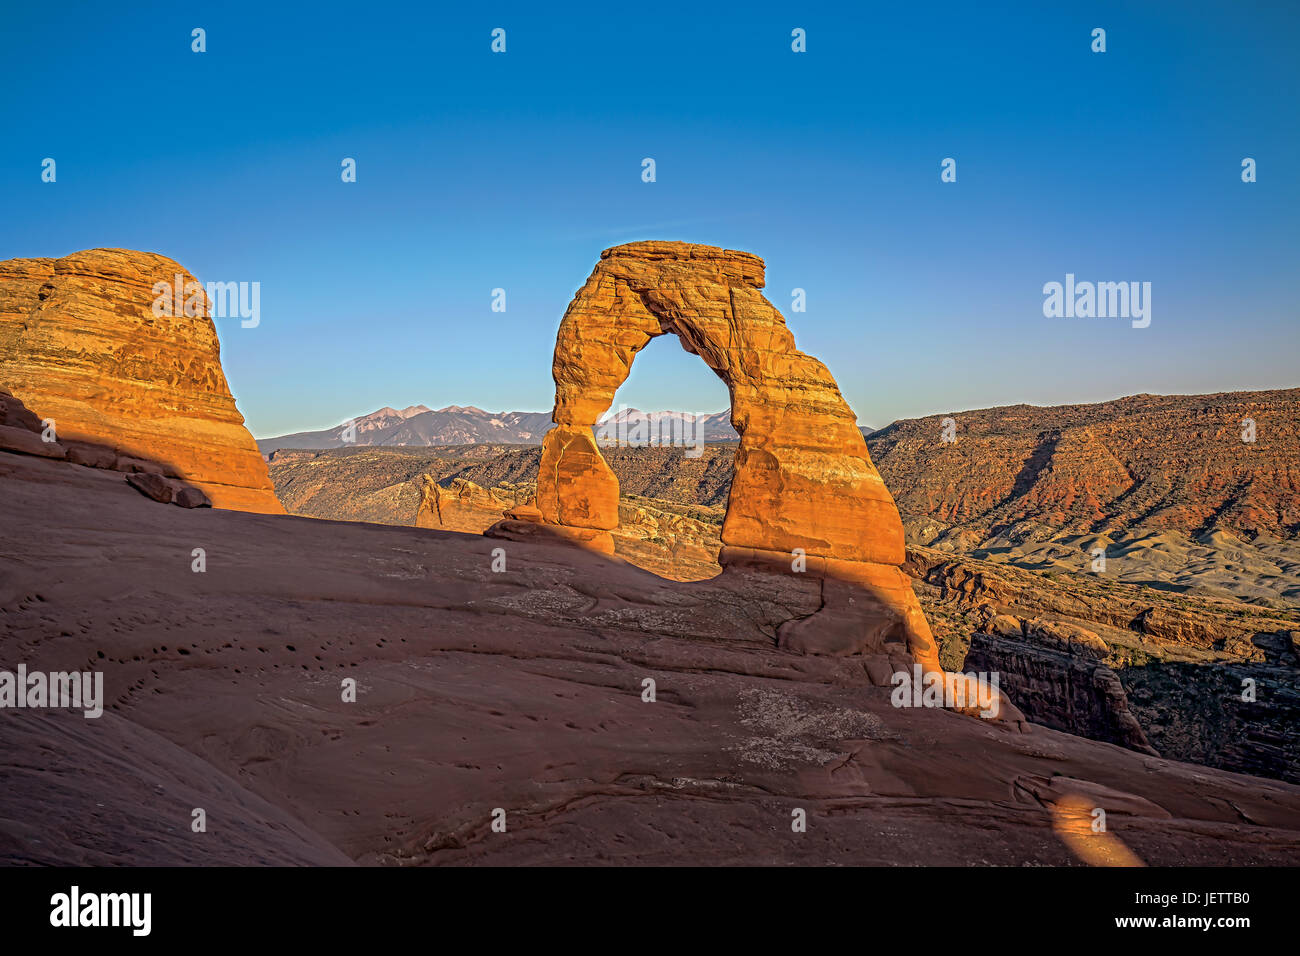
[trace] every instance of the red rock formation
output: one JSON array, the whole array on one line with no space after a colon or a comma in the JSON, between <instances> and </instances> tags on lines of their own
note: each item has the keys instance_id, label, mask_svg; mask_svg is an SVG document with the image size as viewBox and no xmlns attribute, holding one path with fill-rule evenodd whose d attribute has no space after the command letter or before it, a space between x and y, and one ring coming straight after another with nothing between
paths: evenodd
<instances>
[{"instance_id":1,"label":"red rock formation","mask_svg":"<svg viewBox=\"0 0 1300 956\"><path fill-rule=\"evenodd\" d=\"M263 461L231 395L220 363L218 338L206 304L199 315L154 315L154 283L195 282L179 264L159 255L116 249L95 249L56 259L17 259L0 262L0 384L42 419L54 419L59 442L80 441L110 448L119 456L159 462L167 473L200 487L218 508L283 514Z\"/></svg>"},{"instance_id":2,"label":"red rock formation","mask_svg":"<svg viewBox=\"0 0 1300 956\"><path fill-rule=\"evenodd\" d=\"M521 513L530 506L533 493L529 487L500 486L488 489L464 478L453 479L447 487L440 486L433 476L425 474L420 479L420 501L415 523L417 527L477 534L481 533L511 510Z\"/></svg>"},{"instance_id":3,"label":"red rock formation","mask_svg":"<svg viewBox=\"0 0 1300 956\"><path fill-rule=\"evenodd\" d=\"M511 543L507 571L493 570L494 540L406 528L304 520L279 522L230 511L197 513L153 505L108 473L21 454L0 459L0 540L4 555L0 650L32 671L73 671L90 659L104 675L106 713L99 721L51 708L6 713L0 721L0 865L256 865L348 862L382 865L828 865L1065 866L1087 859L1084 848L1054 836L1048 820L1079 795L1106 809L1109 834L1150 865L1289 865L1300 839L1300 786L1176 763L1037 726L1028 737L925 708L895 709L888 688L872 686L863 660L781 654L766 637L792 606L779 607L764 593L810 591L805 614L818 608L815 583L801 575L754 575L748 592L726 579L682 585L574 548ZM196 606L194 574L176 547L200 531L209 554L239 555L206 577ZM179 823L194 805L220 820L221 840L198 840ZM354 703L340 700L338 678L354 675L365 682ZM789 836L792 809L806 809L810 837ZM508 832L491 832L494 807L509 813ZM658 704L643 700L646 677L657 680ZM1015 907L1000 885L989 907ZM113 826L87 825L88 809Z\"/></svg>"},{"instance_id":4,"label":"red rock formation","mask_svg":"<svg viewBox=\"0 0 1300 956\"><path fill-rule=\"evenodd\" d=\"M1116 534L1128 530L1178 531L1191 536L1221 530L1240 536L1294 537L1300 529L1300 389L1197 395L1137 395L1103 403L1042 408L1022 405L969 411L896 422L870 436L869 445L882 473L899 493L898 505L906 517L934 519L917 543L948 542L959 550L1007 530L1040 539L1060 531ZM940 440L946 418L953 419L953 442Z\"/></svg>"},{"instance_id":5,"label":"red rock formation","mask_svg":"<svg viewBox=\"0 0 1300 956\"><path fill-rule=\"evenodd\" d=\"M741 436L722 536L722 565L793 573L804 555L808 575L842 582L849 586L824 588L825 606L811 619L789 623L780 635L783 645L797 650L841 654L883 650L896 642L932 670L939 670L935 645L908 578L898 569L904 558L903 528L894 502L872 463L855 417L824 364L798 350L781 314L763 297L764 263L754 254L675 242L638 242L608 249L567 310L559 330L553 365L556 428L546 435L538 480L538 506L546 523L584 536L600 549L613 551L608 533L618 525L618 482L592 439L591 427L611 404L637 353L654 337L672 332L726 383L731 393L732 423ZM868 610L860 597L865 591L882 606Z\"/></svg>"}]
</instances>

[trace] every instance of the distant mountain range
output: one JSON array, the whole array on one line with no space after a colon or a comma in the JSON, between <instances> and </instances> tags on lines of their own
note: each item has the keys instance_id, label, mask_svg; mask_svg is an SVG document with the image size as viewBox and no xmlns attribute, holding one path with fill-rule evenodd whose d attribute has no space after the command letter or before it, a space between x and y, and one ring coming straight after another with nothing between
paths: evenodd
<instances>
[{"instance_id":1,"label":"distant mountain range","mask_svg":"<svg viewBox=\"0 0 1300 956\"><path fill-rule=\"evenodd\" d=\"M869 452L898 505L914 543L958 551L1047 541L1060 534L1103 535L1175 531L1200 541L1221 531L1245 539L1296 540L1300 527L1300 388L1201 395L1137 395L1101 403L1045 407L1016 405L901 420L867 436ZM551 424L546 413L491 415L478 409L451 408L431 413L418 408L401 410L383 409L358 422L357 445L404 444L380 438L421 433L424 445L470 444L454 435L487 434L492 442L534 446ZM698 458L633 450L605 453L625 492L687 504L725 505L731 477L731 449L719 445ZM444 473L485 485L536 480L537 448L455 453L456 458L475 461ZM680 412L644 413L630 409L606 418L596 433L611 438L624 425L625 444L647 444L634 427L645 421L669 433ZM705 442L734 436L724 411L701 419ZM350 461L335 480L340 498L353 493L361 479ZM272 440L287 448L316 449L343 445L304 445L303 437L336 436L338 429ZM387 468L403 472L399 478L383 478L383 488L410 480L410 469L424 467L403 457ZM1268 572L1279 581L1300 580L1300 567L1286 562ZM413 425L443 416L456 430L432 433ZM531 435L517 425L524 418L532 419ZM278 494L290 490L276 477Z\"/></svg>"},{"instance_id":2,"label":"distant mountain range","mask_svg":"<svg viewBox=\"0 0 1300 956\"><path fill-rule=\"evenodd\" d=\"M500 444L537 444L552 426L550 412L509 412L493 414L476 407L448 406L434 411L421 404L398 410L388 406L330 429L297 433L256 441L263 455L281 448L316 449L356 446L406 445L423 446L495 443Z\"/></svg>"},{"instance_id":3,"label":"distant mountain range","mask_svg":"<svg viewBox=\"0 0 1300 956\"><path fill-rule=\"evenodd\" d=\"M606 444L671 446L705 442L736 441L739 436L731 424L729 409L703 416L674 411L645 412L630 407L606 416L596 427L595 433L598 443Z\"/></svg>"},{"instance_id":4,"label":"distant mountain range","mask_svg":"<svg viewBox=\"0 0 1300 956\"><path fill-rule=\"evenodd\" d=\"M399 410L388 406L330 429L297 433L256 441L263 455L281 449L321 449L354 446L432 446L474 444L540 444L545 433L553 427L550 412L514 412L492 413L476 407L448 406L434 411L421 404ZM738 435L731 425L729 409L701 417L674 411L645 412L635 409L620 409L596 426L596 439L603 443L670 445L737 440Z\"/></svg>"}]
</instances>

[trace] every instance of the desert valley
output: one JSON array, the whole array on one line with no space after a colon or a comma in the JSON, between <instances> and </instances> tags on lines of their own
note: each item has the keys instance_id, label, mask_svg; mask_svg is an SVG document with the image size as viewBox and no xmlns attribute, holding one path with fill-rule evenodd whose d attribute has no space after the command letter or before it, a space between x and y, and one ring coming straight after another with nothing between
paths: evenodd
<instances>
[{"instance_id":1,"label":"desert valley","mask_svg":"<svg viewBox=\"0 0 1300 956\"><path fill-rule=\"evenodd\" d=\"M0 859L9 864L667 864L1228 865L1296 863L1300 835L1300 389L1126 398L1095 405L989 408L862 429L824 365L796 349L783 317L762 295L764 262L751 254L681 243L643 242L607 249L561 321L554 358L556 405L551 412L489 414L471 406L386 408L330 431L254 441L235 406L210 317L155 314L149 289L184 269L164 256L110 249L0 263L0 643L6 668L103 675L103 716L48 705L0 714ZM734 406L709 420L702 449L621 446L600 428L638 349L671 333L727 382ZM967 673L999 674L998 707L899 705L897 674L936 675L950 691Z\"/></svg>"}]
</instances>

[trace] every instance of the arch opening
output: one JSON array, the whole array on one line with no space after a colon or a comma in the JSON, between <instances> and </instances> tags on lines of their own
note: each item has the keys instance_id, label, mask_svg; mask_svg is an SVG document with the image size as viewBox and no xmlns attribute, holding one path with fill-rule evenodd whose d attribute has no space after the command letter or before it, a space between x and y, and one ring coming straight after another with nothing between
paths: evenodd
<instances>
[{"instance_id":1,"label":"arch opening","mask_svg":"<svg viewBox=\"0 0 1300 956\"><path fill-rule=\"evenodd\" d=\"M556 388L552 430L544 438L537 488L536 520L548 534L599 552L614 554L612 531L619 527L619 484L592 432L629 374L636 356L655 338L672 333L723 380L731 396L731 422L738 435L731 485L719 535L722 573L796 574L821 581L822 606L810 617L785 622L779 633L780 646L806 653L889 655L890 644L902 648L927 670L940 671L936 645L902 564L905 559L902 523L895 504L873 464L855 418L824 363L799 351L781 313L763 296L764 264L756 255L709 246L651 240L608 248L567 309L558 330L552 368ZM513 533L508 520L489 530L504 537Z\"/></svg>"},{"instance_id":2,"label":"arch opening","mask_svg":"<svg viewBox=\"0 0 1300 956\"><path fill-rule=\"evenodd\" d=\"M730 424L730 393L721 377L714 373L674 335L667 333L653 337L635 356L611 406L601 416L595 428L596 446L618 481L618 525L610 530L616 555L663 578L684 582L707 580L720 574L721 529L733 474L737 436Z\"/></svg>"}]
</instances>

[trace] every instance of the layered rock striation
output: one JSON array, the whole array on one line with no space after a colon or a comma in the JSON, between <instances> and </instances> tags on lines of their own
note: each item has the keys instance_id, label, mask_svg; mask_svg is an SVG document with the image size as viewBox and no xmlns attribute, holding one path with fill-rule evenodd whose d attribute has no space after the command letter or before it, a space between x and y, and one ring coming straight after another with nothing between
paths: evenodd
<instances>
[{"instance_id":1,"label":"layered rock striation","mask_svg":"<svg viewBox=\"0 0 1300 956\"><path fill-rule=\"evenodd\" d=\"M59 258L16 259L0 262L0 384L40 419L53 421L59 441L85 442L111 449L119 456L158 463L167 474L201 488L217 508L283 514L263 460L236 407L221 366L219 342L205 295L193 277L174 261L159 255L119 249L94 249ZM155 310L157 283L179 284L183 295L197 295L202 306L191 316L183 309Z\"/></svg>"},{"instance_id":2,"label":"layered rock striation","mask_svg":"<svg viewBox=\"0 0 1300 956\"><path fill-rule=\"evenodd\" d=\"M1137 395L1103 403L1042 408L1024 405L976 410L896 422L870 435L869 445L882 473L899 493L899 507L916 525L917 543L961 551L1003 534L1016 539L1042 539L1056 532L1116 534L1127 531L1177 531L1192 537L1223 531L1242 537L1294 538L1300 527L1300 389L1192 395Z\"/></svg>"},{"instance_id":3,"label":"layered rock striation","mask_svg":"<svg viewBox=\"0 0 1300 956\"><path fill-rule=\"evenodd\" d=\"M612 553L611 531L619 525L619 483L592 437L592 427L611 405L637 354L656 336L675 333L687 351L700 356L730 390L732 423L740 437L721 539L722 566L805 575L823 581L822 608L810 618L788 621L779 634L782 645L797 651L839 654L901 652L939 671L936 648L907 576L898 568L904 559L903 527L893 500L873 465L855 417L823 362L799 351L781 313L763 297L764 262L752 254L703 245L650 241L608 248L568 308L559 328L553 363L556 392L553 429L544 438L536 501L545 523L589 547Z\"/></svg>"}]
</instances>

